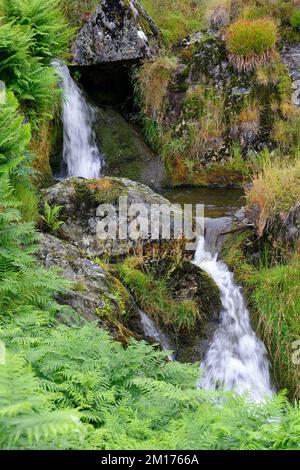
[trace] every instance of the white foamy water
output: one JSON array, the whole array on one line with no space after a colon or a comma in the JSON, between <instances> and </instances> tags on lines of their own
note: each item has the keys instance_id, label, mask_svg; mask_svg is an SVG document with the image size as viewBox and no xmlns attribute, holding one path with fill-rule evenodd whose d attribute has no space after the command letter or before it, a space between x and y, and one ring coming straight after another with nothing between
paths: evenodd
<instances>
[{"instance_id":1,"label":"white foamy water","mask_svg":"<svg viewBox=\"0 0 300 470\"><path fill-rule=\"evenodd\" d=\"M93 128L95 113L93 108L87 101L83 93L72 78L68 68L64 63L55 59L52 63L61 79L61 83L64 93L63 113L62 116L64 133L63 152L63 161L67 169L66 177L83 177L89 179L99 178L101 174L101 169L103 165L103 156L98 148Z\"/></svg>"},{"instance_id":2,"label":"white foamy water","mask_svg":"<svg viewBox=\"0 0 300 470\"><path fill-rule=\"evenodd\" d=\"M168 352L172 350L173 349L168 339L164 333L157 327L152 319L144 312L140 310L139 312L142 326L145 336L151 338L159 344L160 344L163 350ZM168 356L170 360L174 360L174 359L173 355Z\"/></svg>"},{"instance_id":3,"label":"white foamy water","mask_svg":"<svg viewBox=\"0 0 300 470\"><path fill-rule=\"evenodd\" d=\"M240 394L248 392L253 400L260 401L273 393L270 377L270 369L265 346L255 334L250 323L250 316L240 287L235 284L233 275L226 264L218 259L218 253L214 254L214 244L210 233L207 244L204 236L199 239L198 247L193 262L212 277L220 290L222 306L220 317L220 323L215 333L205 358L200 367L204 370L198 387L210 390L232 390ZM218 230L215 222L208 221L208 234L214 226L214 231L223 232L228 225L225 219L221 219Z\"/></svg>"}]
</instances>

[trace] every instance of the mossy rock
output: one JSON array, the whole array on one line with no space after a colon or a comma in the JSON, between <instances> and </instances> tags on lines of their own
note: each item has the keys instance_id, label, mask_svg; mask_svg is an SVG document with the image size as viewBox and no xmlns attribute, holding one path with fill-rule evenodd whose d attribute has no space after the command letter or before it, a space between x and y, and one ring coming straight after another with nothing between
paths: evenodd
<instances>
[{"instance_id":1,"label":"mossy rock","mask_svg":"<svg viewBox=\"0 0 300 470\"><path fill-rule=\"evenodd\" d=\"M74 179L75 186L76 200L76 204L80 207L96 208L101 204L113 204L117 201L119 197L126 194L126 188L124 184L120 181L109 178L101 178L103 179L87 180L82 180Z\"/></svg>"},{"instance_id":2,"label":"mossy rock","mask_svg":"<svg viewBox=\"0 0 300 470\"><path fill-rule=\"evenodd\" d=\"M162 165L159 158L152 153L145 143L143 138L136 126L129 123L118 112L112 108L102 109L98 108L97 117L95 128L95 132L100 146L105 156L105 166L104 170L106 174L118 177L119 176L143 183L153 187L160 187L163 183L164 173Z\"/></svg>"}]
</instances>

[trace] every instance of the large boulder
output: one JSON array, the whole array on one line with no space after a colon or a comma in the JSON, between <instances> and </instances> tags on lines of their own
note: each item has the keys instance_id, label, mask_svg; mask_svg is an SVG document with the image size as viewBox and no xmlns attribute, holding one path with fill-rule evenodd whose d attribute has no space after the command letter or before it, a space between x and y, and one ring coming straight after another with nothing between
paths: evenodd
<instances>
[{"instance_id":1,"label":"large boulder","mask_svg":"<svg viewBox=\"0 0 300 470\"><path fill-rule=\"evenodd\" d=\"M142 6L135 0L102 0L89 20L83 27L79 33L73 45L73 63L82 66L92 65L113 62L135 60L149 58L158 51L162 38L161 32L152 19L146 12Z\"/></svg>"},{"instance_id":2,"label":"large boulder","mask_svg":"<svg viewBox=\"0 0 300 470\"><path fill-rule=\"evenodd\" d=\"M59 268L62 276L70 282L70 289L59 295L58 300L60 304L70 306L82 318L88 321L95 321L100 327L109 331L113 338L126 341L132 334L130 330L132 321L135 324L138 317L138 311L130 295L117 279L110 274L99 264L86 257L73 245L48 234L42 234L40 238L39 249L37 253L37 257L42 264L48 269Z\"/></svg>"},{"instance_id":3,"label":"large boulder","mask_svg":"<svg viewBox=\"0 0 300 470\"><path fill-rule=\"evenodd\" d=\"M107 225L116 221L117 225L126 221L129 235L133 235L130 231L131 222L137 218L134 212L120 210L120 197L124 202L126 198L126 207L134 209L136 204L140 204L145 211L138 216L142 227L149 223L149 214L153 205L159 206L161 216L170 214L171 203L166 199L142 184L122 178L107 178L88 180L81 178L72 178L64 180L52 187L44 190L42 197L41 204L48 203L51 207L62 206L60 218L64 223L60 229L60 237L76 246L86 254L95 257L109 256L113 258L126 255L130 252L143 246L151 245L155 242L163 242L169 240L160 236L154 241L149 230L146 234L142 230L141 237L127 236L119 237L119 230L116 231L116 237L99 238L99 224L103 219L104 215L99 212L99 206L104 210L104 205L109 205L113 210L109 212L106 219ZM173 217L172 211L170 217L172 225ZM170 231L172 236L172 226Z\"/></svg>"}]
</instances>

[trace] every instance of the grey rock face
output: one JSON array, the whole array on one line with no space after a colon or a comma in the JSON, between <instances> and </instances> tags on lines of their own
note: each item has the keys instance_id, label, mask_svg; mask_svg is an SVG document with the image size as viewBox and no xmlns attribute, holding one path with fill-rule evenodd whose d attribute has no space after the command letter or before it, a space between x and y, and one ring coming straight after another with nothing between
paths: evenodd
<instances>
[{"instance_id":1,"label":"grey rock face","mask_svg":"<svg viewBox=\"0 0 300 470\"><path fill-rule=\"evenodd\" d=\"M100 266L82 255L78 248L55 237L44 233L41 237L37 257L46 268L59 268L63 277L71 282L71 289L58 299L61 304L65 304L71 307L81 316L89 321L94 321L98 322L99 326L109 330L113 337L118 338L117 330L108 322L100 318L98 314L102 310L109 304L112 311L118 316L118 300L114 293L115 290L113 278Z\"/></svg>"},{"instance_id":2,"label":"grey rock face","mask_svg":"<svg viewBox=\"0 0 300 470\"><path fill-rule=\"evenodd\" d=\"M153 203L164 207L167 213L171 205L169 201L154 192L146 186L123 178L104 178L97 180L86 180L82 178L69 178L44 191L41 203L47 202L51 206L59 205L63 207L61 218L64 222L61 228L61 238L73 244L87 254L93 256L99 256L108 255L113 257L126 255L135 247L152 243L149 232L146 237L141 237L135 240L131 237L102 240L97 233L97 227L102 218L97 210L101 204L110 204L115 210L114 214L108 214L107 223L114 219L118 224L123 221L122 217L126 217L127 226L136 218L129 213L120 212L119 197L127 197L127 207L132 207L133 204L141 204L148 211L147 215L140 214L141 226L145 218L145 223L149 221L150 207Z\"/></svg>"},{"instance_id":3,"label":"grey rock face","mask_svg":"<svg viewBox=\"0 0 300 470\"><path fill-rule=\"evenodd\" d=\"M162 40L161 32L154 22L141 5L135 0L102 0L99 4L94 15L91 18L83 27L79 33L72 48L74 64L83 66L120 61L136 60L148 58L156 53Z\"/></svg>"},{"instance_id":4,"label":"grey rock face","mask_svg":"<svg viewBox=\"0 0 300 470\"><path fill-rule=\"evenodd\" d=\"M293 84L293 88L292 101L294 105L300 107L300 43L296 43L284 50L282 54L282 59L285 64L288 68Z\"/></svg>"}]
</instances>

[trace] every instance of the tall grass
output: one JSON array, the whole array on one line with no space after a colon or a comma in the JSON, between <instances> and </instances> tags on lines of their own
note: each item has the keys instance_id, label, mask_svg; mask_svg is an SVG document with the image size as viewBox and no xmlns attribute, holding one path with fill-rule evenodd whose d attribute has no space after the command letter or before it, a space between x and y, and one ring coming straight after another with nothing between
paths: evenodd
<instances>
[{"instance_id":1,"label":"tall grass","mask_svg":"<svg viewBox=\"0 0 300 470\"><path fill-rule=\"evenodd\" d=\"M281 162L274 162L266 166L260 174L254 179L252 188L247 191L247 196L248 206L254 209L255 213L257 214L256 223L259 235L263 233L267 220L273 217L277 214L284 213L288 213L300 200L300 160L296 160L293 164L285 164Z\"/></svg>"},{"instance_id":2,"label":"tall grass","mask_svg":"<svg viewBox=\"0 0 300 470\"><path fill-rule=\"evenodd\" d=\"M269 62L276 57L275 49L277 38L277 29L273 20L269 18L263 18L265 19L250 20L242 19L230 25L227 31L226 40L227 47L229 54L229 58L233 65L240 71L248 72L254 70L261 65Z\"/></svg>"},{"instance_id":3,"label":"tall grass","mask_svg":"<svg viewBox=\"0 0 300 470\"><path fill-rule=\"evenodd\" d=\"M156 22L161 29L164 36L168 44L172 44L181 39L187 35L200 30L203 25L203 4L201 0L141 0L141 3Z\"/></svg>"}]
</instances>

